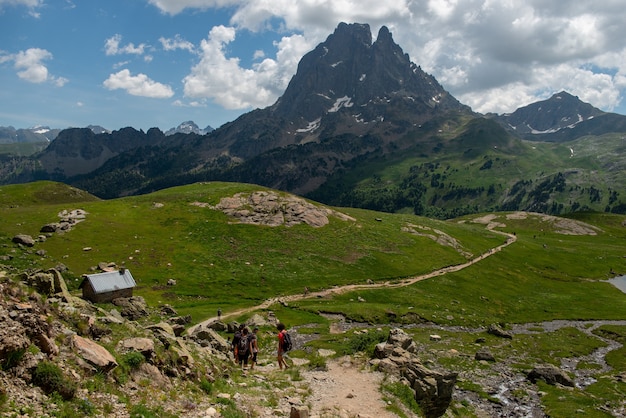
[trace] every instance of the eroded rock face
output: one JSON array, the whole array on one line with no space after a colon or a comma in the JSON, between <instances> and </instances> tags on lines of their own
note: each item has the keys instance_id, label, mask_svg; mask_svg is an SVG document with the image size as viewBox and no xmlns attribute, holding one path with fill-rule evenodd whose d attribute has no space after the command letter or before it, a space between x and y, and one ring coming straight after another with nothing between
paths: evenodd
<instances>
[{"instance_id":1,"label":"eroded rock face","mask_svg":"<svg viewBox=\"0 0 626 418\"><path fill-rule=\"evenodd\" d=\"M436 418L444 415L452 400L453 391L457 378L457 373L447 373L431 370L422 365L416 354L416 345L410 336L400 329L391 329L387 342L378 344L375 350L376 361L380 370L406 379L415 393L415 398L427 418Z\"/></svg>"}]
</instances>

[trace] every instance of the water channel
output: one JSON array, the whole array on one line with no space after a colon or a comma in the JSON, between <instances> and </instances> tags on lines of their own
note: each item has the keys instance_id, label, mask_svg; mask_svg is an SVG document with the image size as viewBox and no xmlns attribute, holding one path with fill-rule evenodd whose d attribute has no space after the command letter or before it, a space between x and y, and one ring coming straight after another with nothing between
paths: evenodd
<instances>
[{"instance_id":1,"label":"water channel","mask_svg":"<svg viewBox=\"0 0 626 418\"><path fill-rule=\"evenodd\" d=\"M624 276L618 276L609 280L609 282L623 292L626 293L626 275L622 275Z\"/></svg>"}]
</instances>

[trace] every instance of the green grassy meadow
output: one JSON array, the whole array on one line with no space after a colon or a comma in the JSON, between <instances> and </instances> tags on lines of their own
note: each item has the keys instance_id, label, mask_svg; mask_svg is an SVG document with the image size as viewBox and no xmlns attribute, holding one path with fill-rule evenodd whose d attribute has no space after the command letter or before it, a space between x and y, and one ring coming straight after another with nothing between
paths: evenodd
<instances>
[{"instance_id":1,"label":"green grassy meadow","mask_svg":"<svg viewBox=\"0 0 626 418\"><path fill-rule=\"evenodd\" d=\"M329 224L319 229L305 225L275 227L239 224L220 211L196 203L215 205L225 196L267 189L255 185L231 183L201 183L168 189L146 195L102 201L80 190L50 181L0 187L0 269L16 274L28 269L68 266L64 277L75 294L82 275L92 273L99 262L114 262L130 269L139 286L134 291L154 307L167 302L182 315L191 314L194 324L213 316L220 307L224 314L259 305L267 299L303 293L305 286L314 292L350 284L393 283L467 261L505 243L506 236L489 230L475 215L444 221L404 214L390 214L350 208L333 208L356 219L344 220L331 216ZM480 335L497 358L513 358L520 373L543 361L558 364L561 358L586 355L604 343L568 327L556 332L522 336L506 342L485 333L477 335L475 330L492 323L519 324L556 320L626 320L626 295L605 280L626 272L626 216L603 213L577 213L561 219L585 222L595 234L577 235L566 234L562 225L537 215L521 217L505 213L491 213L491 221L500 223L496 230L515 235L517 241L481 261L459 271L396 288L371 288L271 305L269 309L289 327L300 326L300 332L317 336L293 356L312 356L316 348L331 348L341 355L360 350L370 351L381 335L395 324L423 324L409 331L429 364L462 372L462 376L489 374L489 367L471 360L476 349L475 338ZM608 354L606 360L613 369L584 390L571 390L539 384L544 396L541 403L552 417L567 417L580 411L593 412L604 404L619 405L626 389L625 384L610 377L626 372L622 348ZM89 215L64 234L56 233L31 248L21 248L10 241L15 234L38 236L42 225L58 221L61 210L84 209ZM331 334L331 320L319 313L341 313L349 320L381 326L379 334ZM595 334L624 342L624 326L603 326ZM457 248L405 231L406 226L431 236L446 234L457 242ZM460 379L458 387L489 397L470 377ZM453 405L450 410L460 416L474 416L469 405ZM273 345L273 329L263 329L263 344ZM443 342L432 343L427 336L433 331L441 334ZM232 317L243 322L253 313ZM176 286L167 286L168 279L176 279ZM578 367L595 367L583 362ZM443 331L437 326L452 326Z\"/></svg>"},{"instance_id":2,"label":"green grassy meadow","mask_svg":"<svg viewBox=\"0 0 626 418\"><path fill-rule=\"evenodd\" d=\"M19 253L10 263L17 268L51 268L61 263L69 268L70 287L100 262L114 262L130 269L138 284L136 292L152 304L168 303L197 321L213 315L219 306L224 312L254 306L269 298L301 293L306 285L312 292L337 286L392 281L423 274L468 260L460 251L427 238L402 231L403 226L414 225L441 231L456 239L464 252L476 256L504 242L505 238L466 218L441 222L412 215L382 213L341 207L340 211L356 219L348 222L331 216L329 225L317 229L304 224L291 227L275 227L238 224L218 210L191 204L197 202L215 205L222 197L264 189L255 185L228 183L203 183L163 190L152 194L103 201L74 188L50 182L0 187L1 253L16 251L11 237L21 232L37 237L42 224L58 221L58 212L80 208L88 212L87 218L65 234L55 234L29 251ZM577 218L598 227L598 235L565 235L537 218L503 220L502 230L516 235L517 241L502 251L466 269L401 288L361 290L331 298L315 298L294 303L300 310L342 312L355 319L372 322L413 321L416 317L437 323L478 325L496 322L526 322L556 319L621 319L626 317L626 297L604 280L616 273L626 273L624 216L601 214L576 214ZM47 252L42 258L34 253L38 248ZM166 286L168 279L176 279L177 286ZM367 302L354 302L359 297Z\"/></svg>"}]
</instances>

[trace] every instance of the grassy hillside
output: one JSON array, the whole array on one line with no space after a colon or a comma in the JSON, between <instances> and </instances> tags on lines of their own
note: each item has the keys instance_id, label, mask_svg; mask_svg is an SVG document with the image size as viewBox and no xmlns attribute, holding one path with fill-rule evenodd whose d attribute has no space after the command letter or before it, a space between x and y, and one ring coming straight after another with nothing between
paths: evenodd
<instances>
[{"instance_id":1,"label":"grassy hillside","mask_svg":"<svg viewBox=\"0 0 626 418\"><path fill-rule=\"evenodd\" d=\"M305 286L314 291L354 283L375 283L423 274L451 265L460 264L504 242L505 237L489 231L470 217L462 220L438 221L411 215L379 213L364 210L341 208L356 220L347 220L331 217L329 225L319 228L304 225L274 227L238 224L220 211L200 206L197 202L213 205L235 193L263 190L260 186L231 183L206 183L174 188L147 195L102 201L78 190L56 183L45 182L2 187L0 191L1 239L0 255L15 255L9 263L18 268L67 266L74 286L100 262L114 262L129 268L138 282L136 293L143 296L151 303L169 303L184 313L192 313L195 321L212 316L219 306L225 311L252 306L272 297L301 293ZM518 241L501 252L467 269L396 290L373 290L361 292L367 304L350 303L355 294L347 294L331 300L317 300L300 303L306 310L341 311L355 318L371 321L406 316L408 322L416 316L437 322L478 324L502 321L518 322L558 318L622 318L626 312L626 298L609 284L600 281L616 273L626 273L626 254L621 244L626 236L623 216L605 214L577 215L597 227L596 235L563 235L557 225L533 216L523 219L509 219L501 213L502 230L516 234ZM58 221L58 212L79 208L88 211L87 219L65 234L56 234L21 254L10 241L15 234L26 233L36 237L42 224ZM434 229L456 239L457 248L439 243L424 235L436 235ZM166 286L168 279L176 279L177 286ZM423 235L406 232L407 226ZM34 252L40 249L46 251L43 257Z\"/></svg>"},{"instance_id":2,"label":"grassy hillside","mask_svg":"<svg viewBox=\"0 0 626 418\"><path fill-rule=\"evenodd\" d=\"M591 210L601 212L626 213L626 196L619 193L626 189L626 181L622 174L625 167L623 134L608 134L601 136L589 136L564 143L549 143L513 140L491 121L475 119L460 126L447 127L442 125L435 133L425 134L420 127L406 137L413 139L413 145L396 153L361 161L356 166L337 173L325 184L309 196L316 200L337 206L356 206L391 212L409 212L431 217L446 219L472 213L521 209L553 214L561 214Z\"/></svg>"},{"instance_id":3,"label":"grassy hillside","mask_svg":"<svg viewBox=\"0 0 626 418\"><path fill-rule=\"evenodd\" d=\"M88 212L87 219L65 234L56 234L35 247L46 251L44 258L28 253L11 261L26 268L35 265L47 268L62 263L68 267L75 281L99 262L115 262L129 268L138 282L137 292L151 302L167 302L186 312L193 312L195 318L211 315L220 307L225 310L252 305L271 297L302 292L305 286L315 290L344 284L393 279L431 271L449 265L465 262L468 258L460 251L427 238L401 231L409 223L439 229L456 238L466 253L478 254L503 242L504 238L477 225L449 223L411 216L384 214L352 209L343 211L357 220L349 221L331 217L329 225L318 229L305 225L276 227L236 224L220 211L191 204L197 201L215 205L222 198L241 192L260 190L260 186L223 183L198 184L165 190L148 195L105 201L95 200L86 194L82 202L70 199L75 189L67 188L66 195L51 190L66 187L53 183L36 183L28 185L4 187L0 191L2 199L2 236L6 243L17 233L25 233L36 237L41 226L58 220L57 214L65 209L83 209ZM177 280L177 286L165 286L169 278ZM1 251L12 251L10 244Z\"/></svg>"}]
</instances>

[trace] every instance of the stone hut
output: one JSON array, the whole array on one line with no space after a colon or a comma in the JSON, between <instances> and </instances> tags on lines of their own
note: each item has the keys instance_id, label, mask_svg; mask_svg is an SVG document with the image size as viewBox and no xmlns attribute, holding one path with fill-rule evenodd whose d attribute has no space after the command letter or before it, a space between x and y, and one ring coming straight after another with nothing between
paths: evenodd
<instances>
[{"instance_id":1,"label":"stone hut","mask_svg":"<svg viewBox=\"0 0 626 418\"><path fill-rule=\"evenodd\" d=\"M83 298L96 303L103 303L110 302L114 299L119 298L129 298L133 296L133 288L137 285L131 273L127 268L113 271L95 274L85 275L83 280L79 286L82 290Z\"/></svg>"}]
</instances>

